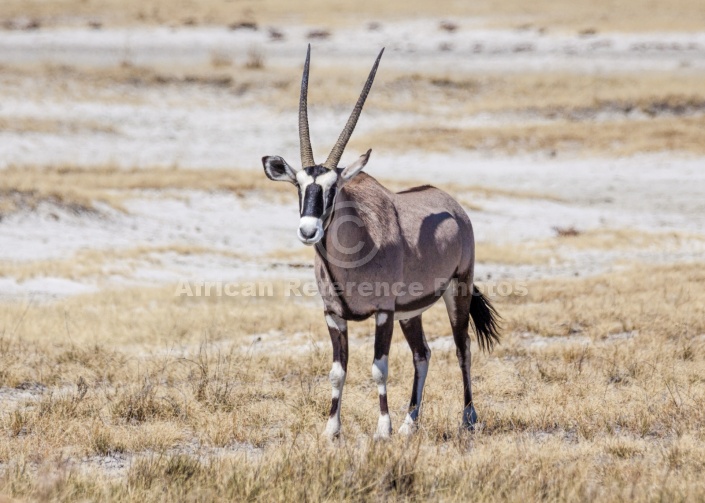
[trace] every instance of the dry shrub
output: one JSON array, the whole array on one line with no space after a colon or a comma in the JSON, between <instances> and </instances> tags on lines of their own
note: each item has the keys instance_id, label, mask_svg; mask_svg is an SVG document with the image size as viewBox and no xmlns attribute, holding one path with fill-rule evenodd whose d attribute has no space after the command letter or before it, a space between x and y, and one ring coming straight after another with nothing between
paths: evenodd
<instances>
[{"instance_id":1,"label":"dry shrub","mask_svg":"<svg viewBox=\"0 0 705 503\"><path fill-rule=\"evenodd\" d=\"M123 443L116 439L116 435L114 434L112 429L101 422L96 422L90 432L90 449L96 454L103 456L108 456L124 452L128 449Z\"/></svg>"},{"instance_id":2,"label":"dry shrub","mask_svg":"<svg viewBox=\"0 0 705 503\"><path fill-rule=\"evenodd\" d=\"M78 383L76 392L56 394L50 393L46 395L37 403L36 412L37 419L45 419L58 420L70 418L88 418L95 414L95 409L91 406L90 401L84 401L89 388L82 377Z\"/></svg>"},{"instance_id":3,"label":"dry shrub","mask_svg":"<svg viewBox=\"0 0 705 503\"><path fill-rule=\"evenodd\" d=\"M323 29L316 29L308 31L307 38L311 40L325 40L331 37L331 33L329 30Z\"/></svg>"},{"instance_id":4,"label":"dry shrub","mask_svg":"<svg viewBox=\"0 0 705 503\"><path fill-rule=\"evenodd\" d=\"M140 387L132 387L121 390L111 399L111 414L115 420L124 421L130 424L136 424L153 420L167 420L177 418L184 418L189 411L179 402L179 397L155 384L146 378L144 384Z\"/></svg>"},{"instance_id":5,"label":"dry shrub","mask_svg":"<svg viewBox=\"0 0 705 503\"><path fill-rule=\"evenodd\" d=\"M247 55L247 59L244 66L248 69L256 70L260 70L264 68L264 54L260 47L252 46L248 51Z\"/></svg>"},{"instance_id":6,"label":"dry shrub","mask_svg":"<svg viewBox=\"0 0 705 503\"><path fill-rule=\"evenodd\" d=\"M227 28L233 31L240 30L244 30L257 31L258 27L257 23L253 21L238 21L229 24Z\"/></svg>"},{"instance_id":7,"label":"dry shrub","mask_svg":"<svg viewBox=\"0 0 705 503\"><path fill-rule=\"evenodd\" d=\"M179 491L183 490L187 484L192 485L200 480L202 482L207 472L199 461L191 456L183 455L177 455L168 457L152 457L139 460L134 464L128 475L128 488L137 491L148 491L157 485L160 491L168 490L168 486L172 485Z\"/></svg>"},{"instance_id":8,"label":"dry shrub","mask_svg":"<svg viewBox=\"0 0 705 503\"><path fill-rule=\"evenodd\" d=\"M232 58L226 53L221 51L214 51L211 55L211 65L215 68L219 68L228 67L232 66L233 62ZM232 79L228 80L228 84L232 84Z\"/></svg>"},{"instance_id":9,"label":"dry shrub","mask_svg":"<svg viewBox=\"0 0 705 503\"><path fill-rule=\"evenodd\" d=\"M445 20L447 21L442 21L439 25L439 29L446 32L453 33L458 29L458 25L451 21L449 21Z\"/></svg>"},{"instance_id":10,"label":"dry shrub","mask_svg":"<svg viewBox=\"0 0 705 503\"><path fill-rule=\"evenodd\" d=\"M582 233L572 226L570 227L559 227L557 226L552 228L556 235L556 236L561 238L566 237L573 237L577 236Z\"/></svg>"},{"instance_id":11,"label":"dry shrub","mask_svg":"<svg viewBox=\"0 0 705 503\"><path fill-rule=\"evenodd\" d=\"M194 395L197 400L205 405L209 410L231 412L237 404L234 389L236 382L240 380L240 376L234 369L239 356L231 350L229 354L223 355L218 351L214 361L208 356L208 345L202 343L197 358L193 360L185 358L183 361L195 367L196 372L192 374L190 379L194 384Z\"/></svg>"}]
</instances>

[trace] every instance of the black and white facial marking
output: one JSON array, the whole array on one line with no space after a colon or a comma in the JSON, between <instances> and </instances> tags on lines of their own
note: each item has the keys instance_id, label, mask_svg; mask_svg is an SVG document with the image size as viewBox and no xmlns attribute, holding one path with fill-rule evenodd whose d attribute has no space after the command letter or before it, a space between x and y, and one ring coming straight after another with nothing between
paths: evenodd
<instances>
[{"instance_id":1,"label":"black and white facial marking","mask_svg":"<svg viewBox=\"0 0 705 503\"><path fill-rule=\"evenodd\" d=\"M318 165L307 167L300 170L294 170L281 156L266 156L262 158L263 165L266 176L274 181L287 181L297 186L299 195L299 201L300 223L297 232L298 237L304 244L313 245L319 242L323 237L327 222L330 218L336 195L343 185L363 170L369 159L372 150L369 150L348 167L331 169Z\"/></svg>"},{"instance_id":2,"label":"black and white facial marking","mask_svg":"<svg viewBox=\"0 0 705 503\"><path fill-rule=\"evenodd\" d=\"M329 213L334 201L337 188L338 175L336 171L328 169L320 165L302 169L296 173L296 180L299 196L300 221L297 236L304 244L311 245L318 243L324 235L325 218Z\"/></svg>"}]
</instances>

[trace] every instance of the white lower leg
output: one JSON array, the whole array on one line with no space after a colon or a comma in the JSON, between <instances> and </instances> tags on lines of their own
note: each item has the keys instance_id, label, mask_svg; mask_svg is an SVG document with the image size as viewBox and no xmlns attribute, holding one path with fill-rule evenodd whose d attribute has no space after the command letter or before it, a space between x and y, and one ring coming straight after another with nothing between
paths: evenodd
<instances>
[{"instance_id":1,"label":"white lower leg","mask_svg":"<svg viewBox=\"0 0 705 503\"><path fill-rule=\"evenodd\" d=\"M340 362L334 362L330 372L329 377L332 387L332 409L334 406L336 410L332 410L326 426L325 433L329 438L333 438L339 435L341 427L340 417L342 393L345 382L346 374Z\"/></svg>"},{"instance_id":2,"label":"white lower leg","mask_svg":"<svg viewBox=\"0 0 705 503\"><path fill-rule=\"evenodd\" d=\"M372 375L373 379L377 385L380 398L380 416L378 422L378 426L375 435L375 439L386 438L390 436L392 430L391 421L388 411L387 404L387 392L388 364L388 357L385 355L378 360L374 360L372 367Z\"/></svg>"}]
</instances>

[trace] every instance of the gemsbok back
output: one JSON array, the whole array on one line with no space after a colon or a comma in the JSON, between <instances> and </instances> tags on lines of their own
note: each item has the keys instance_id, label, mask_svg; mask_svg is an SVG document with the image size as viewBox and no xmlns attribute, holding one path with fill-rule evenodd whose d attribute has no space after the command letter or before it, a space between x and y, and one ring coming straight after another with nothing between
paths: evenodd
<instances>
[{"instance_id":1,"label":"gemsbok back","mask_svg":"<svg viewBox=\"0 0 705 503\"><path fill-rule=\"evenodd\" d=\"M339 437L341 401L348 361L348 321L360 321L375 315L376 322L372 376L378 387L380 412L375 439L389 438L392 430L387 401L388 356L391 344L394 320L398 320L412 352L415 372L408 412L399 432L408 435L416 430L431 353L422 327L422 313L442 297L448 312L464 386L462 425L472 431L477 420L471 389L471 361L469 323L472 318L480 348L490 351L499 340L498 315L488 300L473 284L475 249L472 225L466 211L447 193L428 185L393 193L362 171L370 158L371 149L346 168L337 166L355 127L372 84L384 49L380 52L348 121L325 162L319 165L314 161L308 126L307 99L310 53L309 45L303 72L299 109L299 132L302 169L296 170L278 155L262 158L265 173L271 180L290 182L298 188L300 220L297 237L306 245L316 245L315 273L333 348L333 362L329 377L332 385L332 403L325 433L331 438Z\"/></svg>"}]
</instances>

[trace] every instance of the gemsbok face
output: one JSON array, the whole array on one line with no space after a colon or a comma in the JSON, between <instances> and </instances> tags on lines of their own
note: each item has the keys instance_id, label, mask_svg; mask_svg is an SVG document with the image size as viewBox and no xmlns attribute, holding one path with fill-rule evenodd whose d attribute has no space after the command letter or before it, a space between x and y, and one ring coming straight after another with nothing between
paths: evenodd
<instances>
[{"instance_id":1,"label":"gemsbok face","mask_svg":"<svg viewBox=\"0 0 705 503\"><path fill-rule=\"evenodd\" d=\"M299 195L299 203L300 221L297 233L298 237L304 244L313 245L322 240L326 226L326 220L331 214L331 209L341 186L362 170L369 159L370 151L345 169L338 169L338 163L354 129L375 76L384 48L380 53L371 71L366 84L348 121L333 149L323 164L316 164L313 157L309 131L307 111L307 97L310 55L309 44L302 81L299 114L299 126L302 170L296 170L280 156L265 156L262 160L266 175L273 181L288 181L297 187Z\"/></svg>"},{"instance_id":2,"label":"gemsbok face","mask_svg":"<svg viewBox=\"0 0 705 503\"><path fill-rule=\"evenodd\" d=\"M423 392L431 354L422 326L422 313L442 297L447 308L463 382L462 424L472 431L477 420L471 389L469 324L472 319L480 348L491 349L499 340L497 314L486 297L473 284L475 252L473 229L467 213L450 195L432 186L423 186L393 193L362 171L369 159L370 149L349 167L341 168L338 164L359 117L373 81L382 53L378 56L355 107L327 160L322 165L313 161L307 113L307 94L310 54L309 46L303 73L299 111L299 128L302 169L296 170L279 156L269 156L262 159L266 175L272 180L290 182L298 187L300 221L297 233L300 240L308 245L315 245L315 274L332 345L333 364L329 376L332 388L330 411L325 434L332 439L339 436L341 403L348 367L348 322L375 317L374 354L371 373L378 390L380 414L374 438L385 439L392 433L392 423L387 401L388 357L396 319L412 352L415 372L411 398L399 433L410 434L415 431L420 414Z\"/></svg>"},{"instance_id":3,"label":"gemsbok face","mask_svg":"<svg viewBox=\"0 0 705 503\"><path fill-rule=\"evenodd\" d=\"M265 172L270 179L277 181L288 181L298 188L300 220L297 234L299 239L306 245L313 245L319 242L324 235L327 219L330 215L337 193L346 181L351 178L363 168L369 158L370 151L350 166L344 169L329 169L321 165L310 166L297 171L292 168L284 159L278 156L268 156L263 158Z\"/></svg>"}]
</instances>

